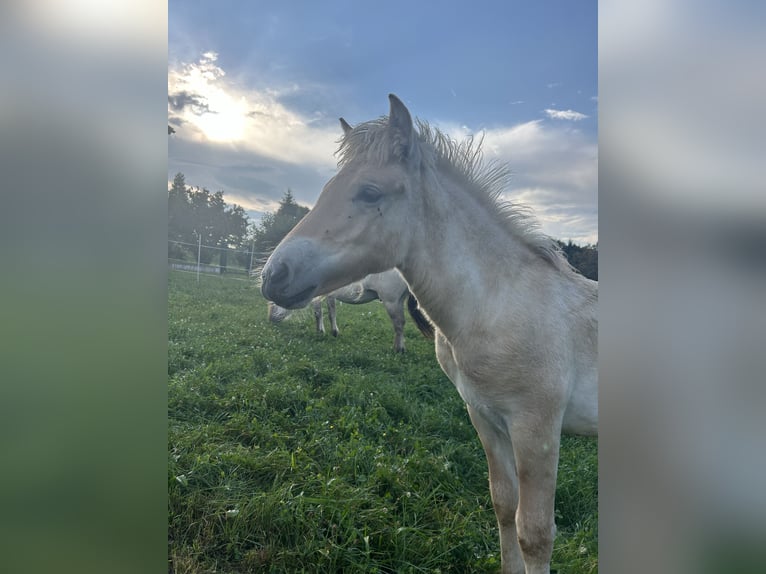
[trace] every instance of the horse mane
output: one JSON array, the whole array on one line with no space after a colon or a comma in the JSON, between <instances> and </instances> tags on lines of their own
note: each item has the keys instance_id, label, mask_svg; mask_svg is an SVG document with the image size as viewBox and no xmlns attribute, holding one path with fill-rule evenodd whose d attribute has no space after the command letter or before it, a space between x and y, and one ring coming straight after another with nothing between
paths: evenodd
<instances>
[{"instance_id":1,"label":"horse mane","mask_svg":"<svg viewBox=\"0 0 766 574\"><path fill-rule=\"evenodd\" d=\"M566 272L573 270L563 254L558 243L540 230L538 223L527 206L505 200L502 195L507 188L512 174L507 165L496 161L484 162L482 148L483 136L477 140L472 135L459 143L425 121L416 118L417 132L417 150L422 160L434 167L446 168L464 180L470 193L496 215L509 233L526 245L536 254L560 270ZM357 158L383 165L389 160L392 147L395 143L388 127L388 116L359 124L342 139L337 154L339 158L338 167L342 167Z\"/></svg>"}]
</instances>

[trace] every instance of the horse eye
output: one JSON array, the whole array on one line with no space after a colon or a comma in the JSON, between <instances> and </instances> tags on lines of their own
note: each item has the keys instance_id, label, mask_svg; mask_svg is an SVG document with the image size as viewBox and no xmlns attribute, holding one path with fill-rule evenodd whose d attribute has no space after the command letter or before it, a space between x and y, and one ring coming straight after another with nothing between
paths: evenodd
<instances>
[{"instance_id":1,"label":"horse eye","mask_svg":"<svg viewBox=\"0 0 766 574\"><path fill-rule=\"evenodd\" d=\"M374 204L378 202L383 196L382 192L378 189L374 187L369 186L365 186L358 192L355 199L356 199L368 204Z\"/></svg>"}]
</instances>

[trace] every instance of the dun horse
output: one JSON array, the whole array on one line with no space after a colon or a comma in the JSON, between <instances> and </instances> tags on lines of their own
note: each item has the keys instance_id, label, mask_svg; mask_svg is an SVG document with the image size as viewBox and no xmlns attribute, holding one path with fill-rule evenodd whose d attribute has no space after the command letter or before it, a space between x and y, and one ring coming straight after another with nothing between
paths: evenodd
<instances>
[{"instance_id":1,"label":"dun horse","mask_svg":"<svg viewBox=\"0 0 766 574\"><path fill-rule=\"evenodd\" d=\"M333 336L339 335L336 317L336 300L350 304L363 304L378 300L382 302L391 320L394 331L394 351L405 352L404 335L405 316L404 311L404 301L408 299L408 307L417 326L426 334L433 336L430 324L419 310L405 281L396 270L391 269L382 273L371 274L359 281L349 284L322 297L314 298L311 303L315 315L317 332L325 334L322 306L323 300L327 306ZM290 311L272 302L269 305L269 320L274 324L289 317Z\"/></svg>"},{"instance_id":2,"label":"dun horse","mask_svg":"<svg viewBox=\"0 0 766 574\"><path fill-rule=\"evenodd\" d=\"M399 99L390 94L390 115L352 127L344 121L338 173L326 184L313 210L290 232L271 255L262 272L263 296L289 309L305 306L311 299L370 274L394 267L399 270L436 329L436 356L463 399L487 456L493 504L499 525L503 573L548 574L555 533L554 500L561 433L597 434L597 284L576 273L567 263L553 241L539 232L528 213L501 201L509 172L499 166L482 167L480 149L471 139L458 144L423 121L414 126L409 112Z\"/></svg>"}]
</instances>

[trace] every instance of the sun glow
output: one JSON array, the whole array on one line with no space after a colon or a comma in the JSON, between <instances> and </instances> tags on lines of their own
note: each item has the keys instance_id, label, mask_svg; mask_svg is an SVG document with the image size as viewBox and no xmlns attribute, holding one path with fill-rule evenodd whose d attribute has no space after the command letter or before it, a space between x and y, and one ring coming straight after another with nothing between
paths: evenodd
<instances>
[{"instance_id":1,"label":"sun glow","mask_svg":"<svg viewBox=\"0 0 766 574\"><path fill-rule=\"evenodd\" d=\"M168 76L169 111L170 123L178 126L175 137L221 144L240 144L242 149L269 158L289 163L320 166L332 170L335 164L332 154L337 146L339 129L335 123L324 127L314 125L314 118L305 117L283 106L274 90L259 90L248 88L235 78L231 80L217 63L217 53L205 52L197 62L181 64L170 68Z\"/></svg>"},{"instance_id":2,"label":"sun glow","mask_svg":"<svg viewBox=\"0 0 766 574\"><path fill-rule=\"evenodd\" d=\"M243 139L248 118L245 98L225 89L225 84L221 81L225 75L224 71L216 65L217 55L213 51L204 54L198 63L186 65L181 71L169 74L169 93L180 95L175 102L175 114L182 117L184 122L197 128L207 140L217 142L234 142Z\"/></svg>"},{"instance_id":3,"label":"sun glow","mask_svg":"<svg viewBox=\"0 0 766 574\"><path fill-rule=\"evenodd\" d=\"M196 117L195 123L209 140L217 142L238 141L243 139L245 132L245 126L248 120L246 105L242 98L236 99L223 92L212 97L208 97L212 111Z\"/></svg>"}]
</instances>

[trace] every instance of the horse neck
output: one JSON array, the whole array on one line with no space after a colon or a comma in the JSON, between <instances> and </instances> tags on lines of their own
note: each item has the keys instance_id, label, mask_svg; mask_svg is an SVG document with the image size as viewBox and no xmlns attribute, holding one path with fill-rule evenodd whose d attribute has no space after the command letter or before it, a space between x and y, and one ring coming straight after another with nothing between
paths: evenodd
<instances>
[{"instance_id":1,"label":"horse neck","mask_svg":"<svg viewBox=\"0 0 766 574\"><path fill-rule=\"evenodd\" d=\"M509 231L508 227L486 202L482 202L461 183L442 173L433 178L429 185L423 185L421 190L422 226L415 235L404 261L399 268L419 302L439 329L451 339L465 329L467 324L475 322L477 312L495 313L497 309L493 303L494 298L502 299L503 307L514 304L512 298L507 297L514 272L534 259L529 248Z\"/></svg>"}]
</instances>

